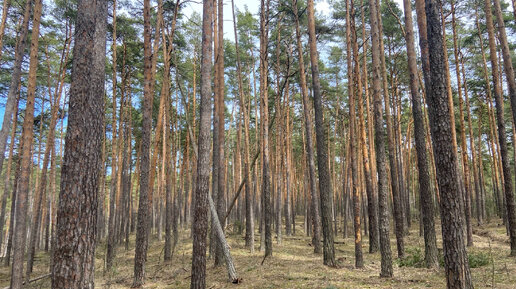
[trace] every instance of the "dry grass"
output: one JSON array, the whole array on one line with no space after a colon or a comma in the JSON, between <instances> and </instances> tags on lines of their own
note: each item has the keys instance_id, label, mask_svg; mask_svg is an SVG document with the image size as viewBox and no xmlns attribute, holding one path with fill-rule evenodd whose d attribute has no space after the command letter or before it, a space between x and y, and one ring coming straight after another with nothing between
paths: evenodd
<instances>
[{"instance_id":1,"label":"dry grass","mask_svg":"<svg viewBox=\"0 0 516 289\"><path fill-rule=\"evenodd\" d=\"M225 267L213 267L212 261L208 259L207 278L208 288L421 288L446 288L443 270L431 270L423 268L399 267L396 261L394 265L394 279L379 278L380 262L379 254L367 254L367 240L363 241L364 257L364 269L354 269L354 242L352 238L345 239L337 238L339 244L335 244L336 256L340 264L340 268L330 268L322 265L322 255L315 255L310 244L310 238L305 236L300 225L297 229L297 236L284 238L280 245L275 241L273 247L273 258L268 258L262 266L263 253L258 250L252 255L244 247L243 237L239 235L228 235L229 241L237 270L242 283L238 285L228 283ZM516 288L516 259L509 256L509 244L504 227L491 224L474 228L474 247L468 249L468 253L483 253L491 259L488 265L472 269L473 280L476 288ZM156 239L151 240L146 271L147 276L144 288L189 288L192 246L188 231L183 231L172 262L163 263L163 242ZM132 283L134 249L127 251L122 247L118 247L114 270L110 272L103 272L103 261L105 244L100 244L97 250L96 267L97 265L96 288L129 288ZM406 248L424 248L423 239L419 237L416 223L406 238ZM46 274L48 266L48 254L40 253L37 257L34 277ZM1 288L9 285L9 268L1 267L0 272L0 284ZM30 288L50 288L50 280L48 278L31 284ZM396 253L394 236L391 231L391 245L394 257ZM438 244L442 243L438 235ZM134 246L133 238L130 246Z\"/></svg>"}]
</instances>

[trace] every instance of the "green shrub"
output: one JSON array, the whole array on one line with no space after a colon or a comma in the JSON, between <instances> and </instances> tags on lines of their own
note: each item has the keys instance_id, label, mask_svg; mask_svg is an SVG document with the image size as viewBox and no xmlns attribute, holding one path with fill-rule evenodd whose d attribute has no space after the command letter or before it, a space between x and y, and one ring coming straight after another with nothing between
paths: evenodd
<instances>
[{"instance_id":1,"label":"green shrub","mask_svg":"<svg viewBox=\"0 0 516 289\"><path fill-rule=\"evenodd\" d=\"M422 249L415 247L417 248L408 248L406 249L405 258L397 260L399 266L402 267L411 267L420 268L425 267L425 264L424 255L421 250Z\"/></svg>"},{"instance_id":2,"label":"green shrub","mask_svg":"<svg viewBox=\"0 0 516 289\"><path fill-rule=\"evenodd\" d=\"M477 268L485 266L489 264L491 260L490 261L490 257L487 253L481 252L470 252L468 255L468 261L470 268ZM439 257L439 263L441 267L444 267L444 258L441 254Z\"/></svg>"},{"instance_id":3,"label":"green shrub","mask_svg":"<svg viewBox=\"0 0 516 289\"><path fill-rule=\"evenodd\" d=\"M473 252L468 255L468 259L470 267L471 268L476 268L488 265L490 262L490 256L486 253L480 252L474 253L476 252Z\"/></svg>"}]
</instances>

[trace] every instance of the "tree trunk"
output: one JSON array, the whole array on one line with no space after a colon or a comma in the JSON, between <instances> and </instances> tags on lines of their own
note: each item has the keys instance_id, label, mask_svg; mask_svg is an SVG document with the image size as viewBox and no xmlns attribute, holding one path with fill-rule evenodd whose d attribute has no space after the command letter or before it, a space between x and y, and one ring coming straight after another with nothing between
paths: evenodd
<instances>
[{"instance_id":1,"label":"tree trunk","mask_svg":"<svg viewBox=\"0 0 516 289\"><path fill-rule=\"evenodd\" d=\"M349 130L350 154L349 154L351 165L352 185L354 230L355 242L355 268L363 268L362 240L361 231L360 208L360 199L358 173L357 154L358 153L356 135L355 94L355 88L353 82L360 79L360 75L356 73L359 69L357 65L353 71L351 47L355 48L356 40L356 34L351 35L351 28L355 23L350 21L354 16L353 6L353 2L346 1L346 31L347 67L349 103ZM357 93L361 95L361 87L357 89ZM359 64L358 61L355 57L355 65ZM356 57L357 51L354 50L355 55L352 56ZM359 106L363 105L360 102Z\"/></svg>"},{"instance_id":2,"label":"tree trunk","mask_svg":"<svg viewBox=\"0 0 516 289\"><path fill-rule=\"evenodd\" d=\"M29 187L32 163L32 153L31 151L33 138L34 120L34 113L38 59L39 30L42 11L42 1L40 0L34 2L34 12L31 39L30 57L27 94L25 113L22 132L23 144L21 147L21 160L20 173L15 210L15 230L13 238L13 261L11 277L11 288L22 288L23 284L23 268L26 240L26 223L29 203ZM36 207L41 202L39 198L35 203ZM5 143L3 143L2 151L5 149ZM8 127L6 131L8 134Z\"/></svg>"},{"instance_id":3,"label":"tree trunk","mask_svg":"<svg viewBox=\"0 0 516 289\"><path fill-rule=\"evenodd\" d=\"M54 259L52 279L52 288L94 288L94 262L96 239L97 211L97 198L100 182L99 173L102 173L101 159L104 118L104 109L105 53L107 22L107 1L96 2L83 0L78 3L78 14L76 24L74 55L72 71L72 81L70 89L70 104L64 157L61 181L61 188L57 218L56 246L54 252ZM84 248L79 251L75 248Z\"/></svg>"},{"instance_id":4,"label":"tree trunk","mask_svg":"<svg viewBox=\"0 0 516 289\"><path fill-rule=\"evenodd\" d=\"M377 252L379 248L378 229L378 209L377 196L374 188L374 184L370 164L369 153L366 144L366 133L364 113L364 105L362 93L363 87L362 88L361 71L358 50L358 41L356 33L355 14L353 7L353 3L351 2L352 9L351 22L352 41L355 66L355 78L354 82L357 83L358 107L360 130L360 144L362 155L367 199L369 238L369 253L373 253ZM365 91L367 91L369 87L365 86ZM374 145L370 144L370 149L372 149Z\"/></svg>"},{"instance_id":5,"label":"tree trunk","mask_svg":"<svg viewBox=\"0 0 516 289\"><path fill-rule=\"evenodd\" d=\"M383 90L383 94L385 105L386 126L388 145L388 153L390 169L391 183L391 188L393 203L395 227L395 232L397 243L397 248L398 258L403 259L405 253L404 236L405 220L403 208L402 195L399 184L400 184L398 172L400 169L396 160L397 158L397 153L395 143L395 136L392 121L390 102L390 95L389 91L384 48L383 37L382 38L383 28L379 0L376 0L379 35L379 47L380 51L379 55L381 60L381 67Z\"/></svg>"},{"instance_id":6,"label":"tree trunk","mask_svg":"<svg viewBox=\"0 0 516 289\"><path fill-rule=\"evenodd\" d=\"M265 258L272 255L272 234L271 230L272 222L271 183L270 169L269 142L268 87L267 77L268 75L268 59L267 55L269 11L269 0L261 0L260 13L260 106L262 138L262 196L263 200L262 215L264 220L265 242Z\"/></svg>"},{"instance_id":7,"label":"tree trunk","mask_svg":"<svg viewBox=\"0 0 516 289\"><path fill-rule=\"evenodd\" d=\"M313 148L313 129L309 103L305 71L303 57L299 19L298 15L297 0L293 0L293 7L296 20L296 33L299 67L300 83L303 101L303 108L305 124L306 149L308 160L308 164L310 187L310 194L311 198L310 209L311 213L313 234L312 235L312 243L315 253L321 253L321 247L320 243L321 237L319 206L319 199L317 195L317 186L315 166L315 158Z\"/></svg>"},{"instance_id":8,"label":"tree trunk","mask_svg":"<svg viewBox=\"0 0 516 289\"><path fill-rule=\"evenodd\" d=\"M218 2L217 9L218 7L218 28L216 32L218 33L218 43L214 44L219 46L217 50L216 49L215 62L216 72L215 81L219 83L215 87L215 101L217 102L218 110L216 110L218 121L216 126L214 122L214 130L218 130L217 147L213 148L218 150L217 159L214 158L213 162L218 168L217 180L216 184L217 184L216 206L220 224L224 229L225 222L224 218L226 209L225 208L226 187L225 178L225 158L224 154L225 146L225 121L224 117L225 113L224 96L225 96L224 73L224 50L223 27L223 0L217 0ZM215 252L215 265L222 265L223 259L223 245L217 241L217 246Z\"/></svg>"},{"instance_id":9,"label":"tree trunk","mask_svg":"<svg viewBox=\"0 0 516 289\"><path fill-rule=\"evenodd\" d=\"M498 27L498 35L502 50L504 67L512 110L513 122L516 122L516 83L514 71L507 38L505 28L500 2L500 0L494 0L495 11ZM516 207L513 190L506 185L505 186L505 194L507 213L507 218L508 222L511 247L511 256L516 256ZM512 183L510 169L506 172L504 167L504 178L506 183ZM507 159L507 166L509 166L509 160ZM502 96L500 100L504 100ZM502 156L502 163L503 161L503 154ZM502 145L501 141L499 145Z\"/></svg>"},{"instance_id":10,"label":"tree trunk","mask_svg":"<svg viewBox=\"0 0 516 289\"><path fill-rule=\"evenodd\" d=\"M0 59L2 58L3 48L3 38L5 30L7 17L8 11L10 8L11 4L11 0L5 0L2 6L2 16L0 24Z\"/></svg>"},{"instance_id":11,"label":"tree trunk","mask_svg":"<svg viewBox=\"0 0 516 289\"><path fill-rule=\"evenodd\" d=\"M212 34L213 0L203 0L203 9L202 40L201 67L201 90L199 130L198 138L197 169L197 174L196 189L193 206L194 210L192 229L193 231L193 245L192 258L191 289L204 289L206 286L206 239L208 227L208 202L210 171L210 138L211 116L212 112L211 103L212 92L211 85L212 61Z\"/></svg>"},{"instance_id":12,"label":"tree trunk","mask_svg":"<svg viewBox=\"0 0 516 289\"><path fill-rule=\"evenodd\" d=\"M450 111L446 81L445 61L443 49L443 41L439 16L439 8L435 0L425 0L425 7L427 22L428 48L433 52L429 55L430 73L429 82L425 82L427 100L429 109L430 122L434 153L437 169L437 176L441 200L440 204L441 210L442 233L444 252L445 269L448 288L473 288L466 250L464 245L463 234L462 213L460 209L461 195L456 193L460 190L458 176L456 154L454 150L452 128L450 121Z\"/></svg>"},{"instance_id":13,"label":"tree trunk","mask_svg":"<svg viewBox=\"0 0 516 289\"><path fill-rule=\"evenodd\" d=\"M0 215L0 252L3 252L2 247L3 240L4 236L4 228L6 221L5 217L6 211L7 200L11 187L11 176L12 164L14 156L14 145L16 142L16 129L18 117L18 110L19 98L17 98L14 114L13 115L14 117L11 130L11 138L9 152L9 158L4 179L4 188L2 198L1 208ZM11 226L12 228L13 220L11 216L10 220ZM14 212L13 207L15 206L11 206L11 213ZM14 187L16 187L16 183L14 183ZM9 262L7 259L7 263Z\"/></svg>"},{"instance_id":14,"label":"tree trunk","mask_svg":"<svg viewBox=\"0 0 516 289\"><path fill-rule=\"evenodd\" d=\"M439 267L436 240L432 193L430 183L426 146L426 132L424 126L421 98L419 92L419 83L417 77L417 61L415 47L411 4L409 0L404 0L405 26L405 36L407 49L408 65L410 81L410 88L412 107L412 111L414 122L414 133L417 157L418 175L422 216L422 221L424 228L425 252L425 260L427 268L435 268Z\"/></svg>"},{"instance_id":15,"label":"tree trunk","mask_svg":"<svg viewBox=\"0 0 516 289\"><path fill-rule=\"evenodd\" d=\"M313 0L308 0L307 4L308 20L308 28L312 77L312 85L314 101L314 107L317 149L317 159L319 178L319 185L321 209L321 217L323 233L323 242L324 264L330 266L336 266L335 260L334 237L332 223L332 213L331 182L328 163L327 148L327 141L325 132L324 109L322 103L322 98L319 78L318 55L316 41L315 27L314 4Z\"/></svg>"},{"instance_id":16,"label":"tree trunk","mask_svg":"<svg viewBox=\"0 0 516 289\"><path fill-rule=\"evenodd\" d=\"M145 273L144 268L146 259L148 243L148 229L150 229L148 225L150 205L150 185L149 178L150 164L149 160L152 122L152 104L153 100L152 89L152 84L153 80L151 71L152 67L151 35L150 16L150 0L145 0L143 9L144 21L144 91L143 114L141 144L140 177L140 191L138 211L138 220L136 238L136 244L134 270L134 276L133 287L141 287L144 283L144 279Z\"/></svg>"},{"instance_id":17,"label":"tree trunk","mask_svg":"<svg viewBox=\"0 0 516 289\"><path fill-rule=\"evenodd\" d=\"M460 120L461 142L462 161L463 169L462 173L464 182L464 205L466 227L467 246L473 246L473 237L471 219L471 192L469 168L469 161L467 153L466 135L465 130L463 106L462 90L462 86L460 74L459 57L459 49L456 28L455 3L454 1L451 2L452 10L451 9L452 17L452 29L453 35L454 55L457 83L457 88L459 100L459 114Z\"/></svg>"},{"instance_id":18,"label":"tree trunk","mask_svg":"<svg viewBox=\"0 0 516 289\"><path fill-rule=\"evenodd\" d=\"M19 93L21 80L21 72L23 59L27 43L27 39L29 20L31 13L31 9L32 1L26 1L24 11L21 29L16 43L15 52L15 58L12 70L11 77L7 99L5 106L3 123L0 132L0 157L0 168L3 168L3 163L5 156L4 152L6 148L7 140L11 126L12 115L15 109L16 100Z\"/></svg>"},{"instance_id":19,"label":"tree trunk","mask_svg":"<svg viewBox=\"0 0 516 289\"><path fill-rule=\"evenodd\" d=\"M381 259L381 268L380 277L393 277L392 263L392 259L389 234L388 190L388 182L387 169L385 161L385 134L383 122L383 118L381 94L381 84L380 79L381 75L380 66L380 55L381 51L380 46L380 41L381 33L379 28L377 11L378 7L375 0L369 0L370 8L371 33L372 45L372 55L373 87L374 115L375 133L375 140L376 158L378 177L379 227L379 232Z\"/></svg>"}]
</instances>

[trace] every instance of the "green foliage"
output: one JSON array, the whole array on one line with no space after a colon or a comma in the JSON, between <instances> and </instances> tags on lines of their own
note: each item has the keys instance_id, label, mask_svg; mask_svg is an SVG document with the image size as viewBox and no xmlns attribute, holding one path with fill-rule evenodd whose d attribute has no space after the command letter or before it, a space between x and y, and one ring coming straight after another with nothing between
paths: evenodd
<instances>
[{"instance_id":1,"label":"green foliage","mask_svg":"<svg viewBox=\"0 0 516 289\"><path fill-rule=\"evenodd\" d=\"M417 248L407 248L406 251L406 257L403 259L397 259L398 265L401 267L410 267L421 268L425 267L425 261L424 254L421 249L416 247Z\"/></svg>"},{"instance_id":2,"label":"green foliage","mask_svg":"<svg viewBox=\"0 0 516 289\"><path fill-rule=\"evenodd\" d=\"M478 268L490 264L491 262L489 254L482 252L471 252L468 256L468 257L470 268Z\"/></svg>"},{"instance_id":3,"label":"green foliage","mask_svg":"<svg viewBox=\"0 0 516 289\"><path fill-rule=\"evenodd\" d=\"M397 262L400 267L405 267L424 268L426 264L425 263L425 259L424 252L419 248L416 247L412 248L406 248L406 257L403 259L398 259ZM468 260L470 268L477 268L485 266L491 263L490 257L488 253L482 252L468 252ZM444 267L444 257L440 253L439 260L440 267Z\"/></svg>"}]
</instances>

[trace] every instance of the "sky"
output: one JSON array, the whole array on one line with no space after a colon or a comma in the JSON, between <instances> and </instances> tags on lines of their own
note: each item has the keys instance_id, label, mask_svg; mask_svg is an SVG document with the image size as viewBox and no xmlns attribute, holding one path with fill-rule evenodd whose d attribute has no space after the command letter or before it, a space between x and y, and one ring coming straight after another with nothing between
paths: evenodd
<instances>
[{"instance_id":1,"label":"sky","mask_svg":"<svg viewBox=\"0 0 516 289\"><path fill-rule=\"evenodd\" d=\"M234 41L232 12L230 0L224 0L224 10L223 14L224 18L224 38ZM239 10L245 10L246 5L248 9L253 15L258 15L259 11L260 1L256 0L235 0L235 8ZM328 17L331 15L331 9L330 5L327 0L315 0L315 6L316 14L320 13ZM187 4L184 8L184 15L189 16L194 11L202 15L202 2L200 1L198 2L191 2ZM399 6L402 11L403 9L403 0L394 0Z\"/></svg>"}]
</instances>

